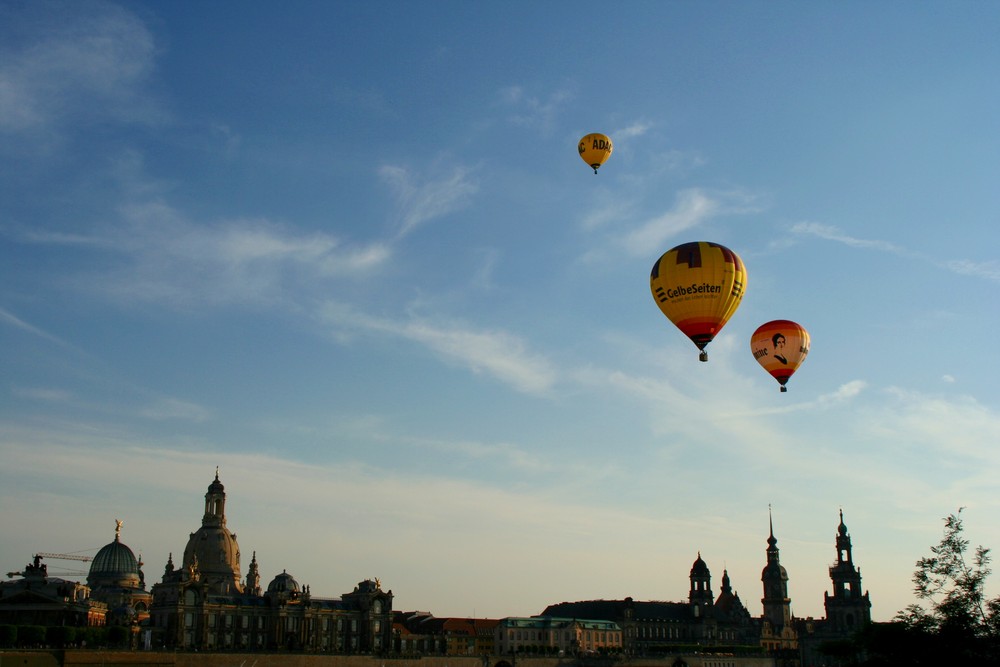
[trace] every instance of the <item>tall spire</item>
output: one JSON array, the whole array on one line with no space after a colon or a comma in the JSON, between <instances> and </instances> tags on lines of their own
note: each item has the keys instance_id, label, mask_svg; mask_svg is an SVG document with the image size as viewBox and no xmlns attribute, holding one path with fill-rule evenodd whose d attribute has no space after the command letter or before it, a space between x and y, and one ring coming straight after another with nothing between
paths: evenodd
<instances>
[{"instance_id":1,"label":"tall spire","mask_svg":"<svg viewBox=\"0 0 1000 667\"><path fill-rule=\"evenodd\" d=\"M774 535L772 510L769 504L769 534L766 554L767 562L762 572L763 594L762 603L765 617L776 629L791 625L791 618L790 599L787 593L787 584L788 576L786 570L780 563L779 550Z\"/></svg>"}]
</instances>

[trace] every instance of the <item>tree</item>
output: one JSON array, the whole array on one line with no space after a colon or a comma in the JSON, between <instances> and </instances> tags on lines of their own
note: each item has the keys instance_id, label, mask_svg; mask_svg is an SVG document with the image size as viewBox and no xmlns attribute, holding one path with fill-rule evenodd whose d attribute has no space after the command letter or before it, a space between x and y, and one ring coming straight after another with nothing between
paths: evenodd
<instances>
[{"instance_id":1,"label":"tree","mask_svg":"<svg viewBox=\"0 0 1000 667\"><path fill-rule=\"evenodd\" d=\"M14 625L8 625L0 625L0 647L13 647L17 644L18 631L18 626Z\"/></svg>"},{"instance_id":2,"label":"tree","mask_svg":"<svg viewBox=\"0 0 1000 667\"><path fill-rule=\"evenodd\" d=\"M942 658L950 662L963 659L981 664L992 664L1000 658L1000 597L987 601L984 586L990 574L991 550L979 545L970 559L967 555L969 543L963 536L962 508L944 519L945 525L943 538L937 546L931 547L931 556L918 559L913 577L914 589L918 601L897 614L893 628L887 627L869 636L868 650L873 659L869 664L892 664L892 657L900 658L907 653L910 664L934 664ZM913 656L915 648L920 656Z\"/></svg>"},{"instance_id":3,"label":"tree","mask_svg":"<svg viewBox=\"0 0 1000 667\"><path fill-rule=\"evenodd\" d=\"M107 640L110 645L117 648L124 647L129 638L130 630L123 626L112 626L108 628L107 636Z\"/></svg>"},{"instance_id":4,"label":"tree","mask_svg":"<svg viewBox=\"0 0 1000 667\"><path fill-rule=\"evenodd\" d=\"M73 644L76 638L76 628L72 626L49 626L46 630L46 643L50 646L58 648L64 648Z\"/></svg>"},{"instance_id":5,"label":"tree","mask_svg":"<svg viewBox=\"0 0 1000 667\"><path fill-rule=\"evenodd\" d=\"M919 559L913 578L917 598L930 604L929 610L918 604L911 605L897 617L907 624L941 634L952 634L958 637L987 637L995 634L996 622L994 608L1000 601L986 601L984 589L990 573L990 550L982 546L977 547L970 563L965 555L970 543L963 536L962 508L958 512L946 517L944 535L939 545L930 548L933 555Z\"/></svg>"}]
</instances>

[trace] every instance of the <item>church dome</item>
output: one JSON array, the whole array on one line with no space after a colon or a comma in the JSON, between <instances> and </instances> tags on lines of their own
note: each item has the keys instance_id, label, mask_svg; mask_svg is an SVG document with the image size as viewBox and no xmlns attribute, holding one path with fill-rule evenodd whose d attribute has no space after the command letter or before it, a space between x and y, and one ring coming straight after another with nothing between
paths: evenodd
<instances>
[{"instance_id":1,"label":"church dome","mask_svg":"<svg viewBox=\"0 0 1000 667\"><path fill-rule=\"evenodd\" d=\"M284 571L278 575L269 583L267 591L270 593L296 593L300 591L299 585L293 576L287 573L287 571Z\"/></svg>"},{"instance_id":2,"label":"church dome","mask_svg":"<svg viewBox=\"0 0 1000 667\"><path fill-rule=\"evenodd\" d=\"M217 471L215 478L208 488L205 498L205 511L200 528L191 534L184 551L183 564L185 568L197 568L203 582L209 585L211 592L225 594L242 591L240 580L240 552L235 533L226 528L225 505L226 496Z\"/></svg>"},{"instance_id":3,"label":"church dome","mask_svg":"<svg viewBox=\"0 0 1000 667\"><path fill-rule=\"evenodd\" d=\"M143 580L141 569L141 564L129 547L120 541L121 522L116 527L115 540L100 549L91 563L87 580L89 585L93 588L107 587L140 588Z\"/></svg>"}]
</instances>

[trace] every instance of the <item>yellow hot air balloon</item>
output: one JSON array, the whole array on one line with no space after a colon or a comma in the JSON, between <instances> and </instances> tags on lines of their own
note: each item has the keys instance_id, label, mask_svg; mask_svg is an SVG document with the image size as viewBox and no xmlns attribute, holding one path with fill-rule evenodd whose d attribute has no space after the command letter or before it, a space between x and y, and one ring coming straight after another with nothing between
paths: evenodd
<instances>
[{"instance_id":1,"label":"yellow hot air balloon","mask_svg":"<svg viewBox=\"0 0 1000 667\"><path fill-rule=\"evenodd\" d=\"M780 392L787 392L786 383L804 361L810 350L810 336L806 329L793 321L785 320L774 320L760 326L751 337L751 350L755 359L781 385Z\"/></svg>"},{"instance_id":2,"label":"yellow hot air balloon","mask_svg":"<svg viewBox=\"0 0 1000 667\"><path fill-rule=\"evenodd\" d=\"M707 361L706 345L715 337L738 308L744 293L747 277L745 266L737 253L719 244L708 242L690 242L678 246L664 253L653 266L650 281L653 296L664 315L701 350L700 361Z\"/></svg>"},{"instance_id":3,"label":"yellow hot air balloon","mask_svg":"<svg viewBox=\"0 0 1000 667\"><path fill-rule=\"evenodd\" d=\"M583 137L580 141L578 146L580 157L590 166L594 169L595 175L599 167L606 161L613 151L613 145L611 139L606 135L598 133L592 133Z\"/></svg>"}]
</instances>

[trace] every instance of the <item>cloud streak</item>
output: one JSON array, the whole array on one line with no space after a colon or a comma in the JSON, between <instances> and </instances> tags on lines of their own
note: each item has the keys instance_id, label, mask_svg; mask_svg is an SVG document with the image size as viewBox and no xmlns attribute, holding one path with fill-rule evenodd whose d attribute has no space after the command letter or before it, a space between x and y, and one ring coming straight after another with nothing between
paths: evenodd
<instances>
[{"instance_id":1,"label":"cloud streak","mask_svg":"<svg viewBox=\"0 0 1000 667\"><path fill-rule=\"evenodd\" d=\"M753 198L743 193L735 192L711 192L697 187L678 192L674 206L668 211L647 221L628 233L621 239L621 243L628 252L637 256L648 255L650 248L660 248L665 246L667 240L682 232L699 226L711 219L722 214L742 214L758 210Z\"/></svg>"},{"instance_id":2,"label":"cloud streak","mask_svg":"<svg viewBox=\"0 0 1000 667\"><path fill-rule=\"evenodd\" d=\"M569 90L556 90L552 92L545 98L538 97L526 92L523 87L514 85L503 89L501 93L501 100L513 110L507 121L515 125L545 130L549 130L554 124L563 106L573 99L574 95Z\"/></svg>"},{"instance_id":3,"label":"cloud streak","mask_svg":"<svg viewBox=\"0 0 1000 667\"><path fill-rule=\"evenodd\" d=\"M0 323L4 323L18 329L26 332L64 347L71 347L68 343L57 337L44 331L39 328L28 323L1 307L0 308Z\"/></svg>"},{"instance_id":4,"label":"cloud streak","mask_svg":"<svg viewBox=\"0 0 1000 667\"><path fill-rule=\"evenodd\" d=\"M387 165L380 169L379 174L394 192L400 212L399 228L396 239L402 238L423 224L433 219L445 216L468 205L472 197L478 190L478 184L472 179L470 170L464 167L456 167L449 176L420 182L408 169L399 166Z\"/></svg>"},{"instance_id":5,"label":"cloud streak","mask_svg":"<svg viewBox=\"0 0 1000 667\"><path fill-rule=\"evenodd\" d=\"M490 375L524 393L540 395L548 392L557 380L557 373L549 361L541 355L530 351L526 343L519 337L504 331L476 330L463 325L444 326L416 318L403 322L370 316L341 303L329 302L321 309L321 319L338 330L374 332L402 338L419 344L434 352L439 358L478 373Z\"/></svg>"},{"instance_id":6,"label":"cloud streak","mask_svg":"<svg viewBox=\"0 0 1000 667\"><path fill-rule=\"evenodd\" d=\"M812 222L802 222L792 226L790 231L800 236L810 236L843 244L850 247L877 250L901 256L917 259L959 275L969 276L983 279L993 282L1000 282L1000 262L995 260L985 261L976 261L965 259L958 259L941 261L884 240L858 238L845 234L835 226Z\"/></svg>"},{"instance_id":7,"label":"cloud streak","mask_svg":"<svg viewBox=\"0 0 1000 667\"><path fill-rule=\"evenodd\" d=\"M124 9L98 2L74 3L29 3L18 9L8 8L3 12L9 27L31 25L35 40L0 39L9 46L0 50L0 129L6 132L33 132L59 126L66 122L92 121L108 118L129 122L160 122L164 115L138 92L153 68L154 44L152 34L135 15Z\"/></svg>"},{"instance_id":8,"label":"cloud streak","mask_svg":"<svg viewBox=\"0 0 1000 667\"><path fill-rule=\"evenodd\" d=\"M389 259L390 247L378 242L353 247L326 233L300 233L266 220L236 220L207 225L193 223L161 200L122 205L121 220L86 233L66 234L31 231L14 235L22 243L68 247L73 246L110 256L87 276L72 276L73 283L122 301L157 301L186 306L201 304L270 304L292 293L314 293L316 282L368 274ZM12 325L20 321L8 313L0 313ZM20 328L31 328L22 322Z\"/></svg>"}]
</instances>

